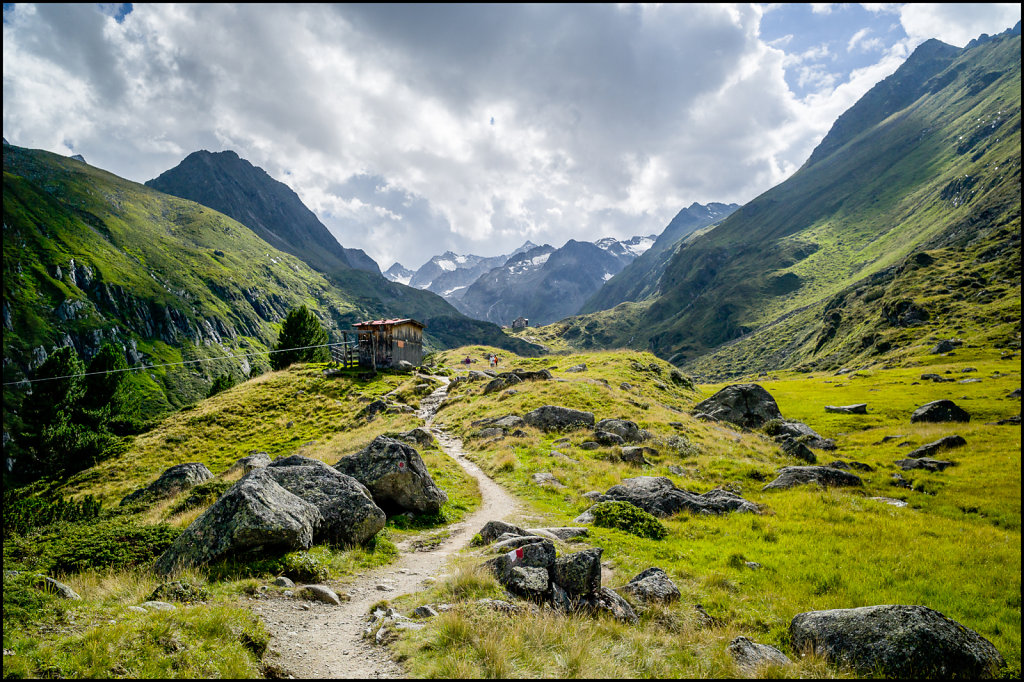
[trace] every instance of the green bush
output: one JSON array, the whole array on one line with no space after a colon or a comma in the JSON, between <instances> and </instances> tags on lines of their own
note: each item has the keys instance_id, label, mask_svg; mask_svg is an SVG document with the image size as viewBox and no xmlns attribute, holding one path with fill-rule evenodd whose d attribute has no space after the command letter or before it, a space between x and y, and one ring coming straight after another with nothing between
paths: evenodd
<instances>
[{"instance_id":1,"label":"green bush","mask_svg":"<svg viewBox=\"0 0 1024 682\"><path fill-rule=\"evenodd\" d=\"M595 519L595 524L602 527L615 528L639 537L658 540L667 536L668 532L667 528L651 514L628 502L614 501L606 501L598 504L592 509Z\"/></svg>"},{"instance_id":2,"label":"green bush","mask_svg":"<svg viewBox=\"0 0 1024 682\"><path fill-rule=\"evenodd\" d=\"M233 387L237 383L233 375L229 373L216 376L215 377L208 392L207 397L211 397L223 391Z\"/></svg>"},{"instance_id":3,"label":"green bush","mask_svg":"<svg viewBox=\"0 0 1024 682\"><path fill-rule=\"evenodd\" d=\"M141 565L151 562L163 553L181 533L181 529L165 524L141 525L128 519L117 518L93 524L70 524L55 528L54 532L42 537L38 541L49 554L49 570L59 572L78 572L89 569L116 569Z\"/></svg>"},{"instance_id":4,"label":"green bush","mask_svg":"<svg viewBox=\"0 0 1024 682\"><path fill-rule=\"evenodd\" d=\"M774 436L782 434L781 427L784 422L780 419L772 419L764 423L762 429L766 435Z\"/></svg>"},{"instance_id":5,"label":"green bush","mask_svg":"<svg viewBox=\"0 0 1024 682\"><path fill-rule=\"evenodd\" d=\"M198 506L208 506L217 500L226 490L232 486L235 482L214 479L198 485L190 489L184 498L175 503L169 510L171 515L178 514Z\"/></svg>"},{"instance_id":6,"label":"green bush","mask_svg":"<svg viewBox=\"0 0 1024 682\"><path fill-rule=\"evenodd\" d=\"M90 494L80 501L67 500L51 492L33 494L33 488L6 488L3 494L3 535L5 539L14 534L24 534L34 529L65 521L85 521L98 517L101 509L101 503Z\"/></svg>"},{"instance_id":7,"label":"green bush","mask_svg":"<svg viewBox=\"0 0 1024 682\"><path fill-rule=\"evenodd\" d=\"M324 551L311 550L288 553L280 559L280 572L297 582L310 583L317 583L325 581L330 578L329 558Z\"/></svg>"}]
</instances>

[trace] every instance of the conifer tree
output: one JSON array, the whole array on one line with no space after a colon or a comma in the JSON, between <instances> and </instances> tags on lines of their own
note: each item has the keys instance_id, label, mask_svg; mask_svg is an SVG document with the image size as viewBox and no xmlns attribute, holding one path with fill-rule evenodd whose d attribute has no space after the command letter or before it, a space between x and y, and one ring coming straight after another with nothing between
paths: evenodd
<instances>
[{"instance_id":1,"label":"conifer tree","mask_svg":"<svg viewBox=\"0 0 1024 682\"><path fill-rule=\"evenodd\" d=\"M317 318L304 305L290 311L283 323L277 344L273 347L274 352L270 356L270 362L273 369L278 370L283 369L296 362L325 362L330 358L327 348L307 348L311 346L321 346L328 343L327 333ZM282 350L297 348L302 350Z\"/></svg>"}]
</instances>

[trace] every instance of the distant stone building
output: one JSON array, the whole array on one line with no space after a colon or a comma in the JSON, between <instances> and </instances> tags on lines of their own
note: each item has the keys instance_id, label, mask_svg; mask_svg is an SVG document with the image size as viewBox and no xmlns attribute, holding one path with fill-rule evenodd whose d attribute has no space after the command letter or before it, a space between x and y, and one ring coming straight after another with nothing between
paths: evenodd
<instances>
[{"instance_id":1,"label":"distant stone building","mask_svg":"<svg viewBox=\"0 0 1024 682\"><path fill-rule=\"evenodd\" d=\"M512 330L523 329L529 326L529 319L522 317L517 317L512 323Z\"/></svg>"},{"instance_id":2,"label":"distant stone building","mask_svg":"<svg viewBox=\"0 0 1024 682\"><path fill-rule=\"evenodd\" d=\"M406 318L362 322L353 325L357 332L359 364L362 367L377 369L392 367L404 360L416 366L422 363L423 354L422 333L425 326L414 319Z\"/></svg>"}]
</instances>

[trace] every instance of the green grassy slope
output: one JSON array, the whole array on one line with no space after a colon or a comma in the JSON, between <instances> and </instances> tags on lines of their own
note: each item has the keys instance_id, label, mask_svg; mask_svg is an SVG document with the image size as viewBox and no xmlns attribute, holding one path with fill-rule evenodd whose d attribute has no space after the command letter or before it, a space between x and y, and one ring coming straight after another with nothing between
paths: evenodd
<instances>
[{"instance_id":1,"label":"green grassy slope","mask_svg":"<svg viewBox=\"0 0 1024 682\"><path fill-rule=\"evenodd\" d=\"M105 340L132 347L133 359L151 364L255 353L254 357L157 370L132 377L146 393L150 412L179 407L205 394L213 376L227 372L243 377L253 368L268 365L264 351L276 340L278 324L290 309L305 304L319 316L331 336L361 319L398 315L415 317L427 325L427 345L445 348L471 340L492 341L529 354L530 344L505 338L497 327L464 318L439 297L395 285L374 274L354 270L330 280L299 259L272 248L243 225L211 209L167 195L80 162L49 153L4 144L4 337L5 381L17 380L27 375L54 346L70 343L88 357ZM5 389L5 407L15 409L18 389Z\"/></svg>"},{"instance_id":2,"label":"green grassy slope","mask_svg":"<svg viewBox=\"0 0 1024 682\"><path fill-rule=\"evenodd\" d=\"M1020 36L1005 35L963 51L926 42L891 78L879 84L842 118L809 162L793 177L744 206L714 230L678 252L660 282L664 295L650 306L643 320L653 350L680 363L803 307L812 305L871 275L895 265L914 252L947 244L957 233L999 231L1020 217ZM877 108L893 101L878 94L910 89L910 103L891 113Z\"/></svg>"}]
</instances>

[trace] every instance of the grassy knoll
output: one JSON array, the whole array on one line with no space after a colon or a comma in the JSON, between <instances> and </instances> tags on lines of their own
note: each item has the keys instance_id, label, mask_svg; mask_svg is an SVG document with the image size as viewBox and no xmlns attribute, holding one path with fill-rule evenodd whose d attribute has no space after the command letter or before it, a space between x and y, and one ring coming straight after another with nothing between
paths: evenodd
<instances>
[{"instance_id":1,"label":"grassy knoll","mask_svg":"<svg viewBox=\"0 0 1024 682\"><path fill-rule=\"evenodd\" d=\"M615 575L607 584L615 588L643 569L656 565L666 570L683 592L680 604L646 613L639 626L555 616L545 612L507 617L468 603L487 591L486 585L467 591L459 585L474 581L458 573L429 593L407 602L457 601L459 606L420 632L403 635L399 648L415 675L469 677L498 676L740 676L724 648L738 634L779 647L798 663L794 671L760 671L765 675L831 676L847 674L789 649L788 624L801 611L895 603L927 605L979 632L998 646L1014 675L1020 664L1020 427L986 424L1019 413L1019 400L1006 396L1020 385L1020 363L1001 359L997 350L963 349L954 356L931 356L923 346L909 361L916 366L841 375L782 373L757 379L776 397L783 414L838 440L836 453L818 452L820 464L840 459L869 463L875 471L862 474L864 489L822 490L809 486L787 491L761 491L780 466L802 463L785 455L764 435L696 421L684 412L721 386L699 386L695 392L666 380L669 366L649 355L626 351L584 354L518 362L522 366L552 366L560 381L519 383L516 395L481 395L483 382L458 383L438 419L464 436L468 455L553 524L567 524L591 502L582 496L636 475L662 475L694 493L723 486L763 506L764 514L705 517L684 514L663 521L670 532L664 540L643 539L617 530L592 527L588 543L604 548ZM653 433L651 466L637 467L618 461L616 448L580 449L585 433L546 434L527 427L524 438L478 439L472 422L487 416L519 414L547 403L592 410L597 418L631 418ZM894 462L912 447L955 433L967 438L968 446L940 455L957 463L942 473L901 472L915 490L893 486ZM952 398L974 415L970 424L911 425L908 418L915 407L938 398ZM868 402L867 416L826 415L823 405ZM936 384L919 379L926 371L981 382ZM537 472L552 472L565 487L539 486L530 479ZM487 352L487 348L453 350L443 359L453 361ZM704 628L693 605L699 604L720 623ZM896 498L909 504L901 509L871 497ZM580 362L588 364L585 373L560 371ZM561 545L560 552L576 551L581 544ZM880 444L884 435L903 437Z\"/></svg>"},{"instance_id":2,"label":"grassy knoll","mask_svg":"<svg viewBox=\"0 0 1024 682\"><path fill-rule=\"evenodd\" d=\"M61 521L8 534L4 537L4 649L15 653L4 657L4 677L261 677L274 672L263 657L269 639L261 623L240 605L247 599L258 598L272 576L286 574L303 581L345 583L364 570L392 562L398 555L395 542L409 535L447 526L480 504L476 482L436 447L417 447L436 482L448 492L449 500L436 515L390 518L387 527L364 547L317 545L307 551L249 561L229 560L175 577L207 592L199 604L178 604L176 611L142 614L127 608L145 602L163 580L148 569L156 557L242 474L231 466L252 451L266 451L273 457L298 453L331 463L366 446L378 434L403 432L423 423L410 412L381 413L369 421L358 414L366 404L380 397L412 407L438 383L411 375L381 374L365 381L356 375L323 378L324 365L310 364L270 373L239 385L165 419L157 428L136 438L126 453L51 487L49 492L78 500L89 494L104 504L97 517ZM203 462L216 478L168 499L132 507L117 506L122 496L155 480L167 467L184 462ZM33 586L35 573L50 575L72 587L83 600L64 601Z\"/></svg>"}]
</instances>

